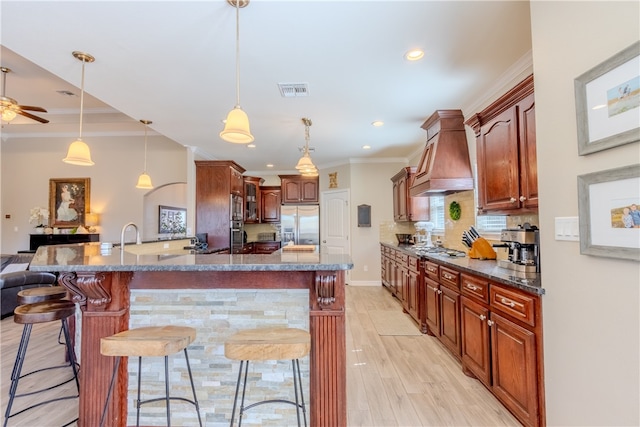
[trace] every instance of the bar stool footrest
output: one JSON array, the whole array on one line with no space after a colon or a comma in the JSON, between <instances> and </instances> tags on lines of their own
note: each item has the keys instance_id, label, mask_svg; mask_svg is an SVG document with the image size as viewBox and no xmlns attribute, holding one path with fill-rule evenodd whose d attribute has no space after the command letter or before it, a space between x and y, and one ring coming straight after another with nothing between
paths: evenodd
<instances>
[{"instance_id":1,"label":"bar stool footrest","mask_svg":"<svg viewBox=\"0 0 640 427\"><path fill-rule=\"evenodd\" d=\"M271 399L273 400L268 400L257 402L255 402L242 408L243 412L244 412L252 408L263 404L278 403L284 403L293 405L298 407L305 411L305 407L301 404L294 402L296 401L292 401L281 399Z\"/></svg>"}]
</instances>

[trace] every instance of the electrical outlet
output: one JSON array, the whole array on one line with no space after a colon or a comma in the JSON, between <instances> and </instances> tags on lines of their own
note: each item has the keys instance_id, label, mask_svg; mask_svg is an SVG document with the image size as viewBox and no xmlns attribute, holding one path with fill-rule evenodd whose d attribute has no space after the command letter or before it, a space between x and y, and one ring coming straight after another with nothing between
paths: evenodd
<instances>
[{"instance_id":1,"label":"electrical outlet","mask_svg":"<svg viewBox=\"0 0 640 427\"><path fill-rule=\"evenodd\" d=\"M163 246L164 249L168 249L169 247L169 243L164 243Z\"/></svg>"}]
</instances>

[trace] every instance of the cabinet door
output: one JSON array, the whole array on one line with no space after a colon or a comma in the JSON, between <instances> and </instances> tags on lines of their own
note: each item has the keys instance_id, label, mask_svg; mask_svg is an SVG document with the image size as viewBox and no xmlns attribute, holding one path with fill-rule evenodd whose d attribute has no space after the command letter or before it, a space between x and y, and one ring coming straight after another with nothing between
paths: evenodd
<instances>
[{"instance_id":1,"label":"cabinet door","mask_svg":"<svg viewBox=\"0 0 640 427\"><path fill-rule=\"evenodd\" d=\"M494 210L510 210L519 208L519 163L517 138L518 134L516 112L517 108L513 107L501 113L481 127L477 143L478 181L479 190L478 209L487 211Z\"/></svg>"},{"instance_id":2,"label":"cabinet door","mask_svg":"<svg viewBox=\"0 0 640 427\"><path fill-rule=\"evenodd\" d=\"M317 178L291 177L293 178L281 178L282 200L282 204L318 203L319 198L318 185L319 182Z\"/></svg>"},{"instance_id":3,"label":"cabinet door","mask_svg":"<svg viewBox=\"0 0 640 427\"><path fill-rule=\"evenodd\" d=\"M261 222L270 223L280 223L281 194L281 190L279 189L265 189L260 191L261 195Z\"/></svg>"},{"instance_id":4,"label":"cabinet door","mask_svg":"<svg viewBox=\"0 0 640 427\"><path fill-rule=\"evenodd\" d=\"M318 203L319 199L318 190L318 180L302 180L300 184L300 201L303 203Z\"/></svg>"},{"instance_id":5,"label":"cabinet door","mask_svg":"<svg viewBox=\"0 0 640 427\"><path fill-rule=\"evenodd\" d=\"M407 272L407 296L408 300L406 306L407 311L416 322L420 323L418 297L419 299L419 282L420 276L418 272L410 269Z\"/></svg>"},{"instance_id":6,"label":"cabinet door","mask_svg":"<svg viewBox=\"0 0 640 427\"><path fill-rule=\"evenodd\" d=\"M397 191L398 205L397 219L403 221L408 220L407 213L407 183L406 176L398 180L396 188Z\"/></svg>"},{"instance_id":7,"label":"cabinet door","mask_svg":"<svg viewBox=\"0 0 640 427\"><path fill-rule=\"evenodd\" d=\"M428 329L428 333L435 336L440 336L440 296L440 285L435 281L428 278L425 279L426 285L425 307L426 309L426 321Z\"/></svg>"},{"instance_id":8,"label":"cabinet door","mask_svg":"<svg viewBox=\"0 0 640 427\"><path fill-rule=\"evenodd\" d=\"M493 324L491 328L492 354L492 371L493 393L527 426L538 426L538 406L537 402L538 388L536 370L537 363L536 356L536 342L534 333L517 325L504 317L492 312L490 318Z\"/></svg>"},{"instance_id":9,"label":"cabinet door","mask_svg":"<svg viewBox=\"0 0 640 427\"><path fill-rule=\"evenodd\" d=\"M488 387L491 387L490 339L488 322L489 314L489 309L471 300L463 295L461 299L461 358L464 367L473 373L476 377Z\"/></svg>"},{"instance_id":10,"label":"cabinet door","mask_svg":"<svg viewBox=\"0 0 640 427\"><path fill-rule=\"evenodd\" d=\"M460 312L459 305L460 293L450 289L445 286L440 286L441 295L440 307L441 315L441 331L440 340L455 356L460 357L461 350L460 335Z\"/></svg>"},{"instance_id":11,"label":"cabinet door","mask_svg":"<svg viewBox=\"0 0 640 427\"><path fill-rule=\"evenodd\" d=\"M538 191L537 166L535 116L535 104L534 95L532 94L517 104L518 113L519 129L520 159L520 180L521 190L520 201L523 208L530 209L536 209L538 206Z\"/></svg>"},{"instance_id":12,"label":"cabinet door","mask_svg":"<svg viewBox=\"0 0 640 427\"><path fill-rule=\"evenodd\" d=\"M244 214L245 215L244 219L245 223L259 223L261 219L261 194L259 187L260 178L252 178L245 178L244 183L244 201L245 205Z\"/></svg>"},{"instance_id":13,"label":"cabinet door","mask_svg":"<svg viewBox=\"0 0 640 427\"><path fill-rule=\"evenodd\" d=\"M242 172L230 166L230 190L232 194L242 195L244 190L244 182Z\"/></svg>"},{"instance_id":14,"label":"cabinet door","mask_svg":"<svg viewBox=\"0 0 640 427\"><path fill-rule=\"evenodd\" d=\"M398 181L394 181L392 189L393 205L394 220L397 221L401 219L400 217L401 211L400 202L400 198L398 190L398 185L399 185Z\"/></svg>"}]
</instances>

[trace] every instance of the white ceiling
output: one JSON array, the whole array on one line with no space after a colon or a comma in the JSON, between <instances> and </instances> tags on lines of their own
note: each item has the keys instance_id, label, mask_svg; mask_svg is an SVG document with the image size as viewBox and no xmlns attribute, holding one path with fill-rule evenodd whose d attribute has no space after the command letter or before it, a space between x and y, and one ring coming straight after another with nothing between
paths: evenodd
<instances>
[{"instance_id":1,"label":"white ceiling","mask_svg":"<svg viewBox=\"0 0 640 427\"><path fill-rule=\"evenodd\" d=\"M194 146L203 158L232 159L250 171L267 171L266 163L274 164L273 170L290 172L300 156L298 148L304 146L303 116L314 121L310 131L313 161L321 168L352 161L372 161L381 158L408 158L423 146L426 134L419 126L437 109L459 108L468 113L505 79L512 66L531 56L529 1L288 1L254 0L240 11L240 104L249 117L256 148L226 143L218 135L223 126L221 121L236 102L235 58L236 10L225 1L0 1L1 38L1 65L14 70L8 75L6 93L21 104L45 107L49 113L34 113L51 121L47 125L20 118L2 127L3 141L19 143L19 138L33 138L68 137L70 142L78 136L81 64L71 53L79 50L95 56L95 62L86 65L83 138L91 147L91 135L139 135L143 144L141 118L154 121L150 128L184 146ZM308 83L309 97L282 98L277 83ZM404 53L415 46L426 50L425 58L415 63L403 60ZM78 96L60 96L59 90L71 91ZM378 129L370 124L377 119L386 123Z\"/></svg>"}]
</instances>

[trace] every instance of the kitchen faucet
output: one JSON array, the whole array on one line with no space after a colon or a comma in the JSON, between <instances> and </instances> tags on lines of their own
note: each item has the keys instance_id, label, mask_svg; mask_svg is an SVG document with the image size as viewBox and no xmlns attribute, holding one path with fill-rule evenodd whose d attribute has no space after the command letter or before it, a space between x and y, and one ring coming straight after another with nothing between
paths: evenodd
<instances>
[{"instance_id":1,"label":"kitchen faucet","mask_svg":"<svg viewBox=\"0 0 640 427\"><path fill-rule=\"evenodd\" d=\"M141 240L139 230L136 224L132 222L129 222L123 226L121 233L121 241L120 239L121 250L124 250L125 240L125 233L129 226L131 226L135 229L136 235L136 244L141 244Z\"/></svg>"}]
</instances>

